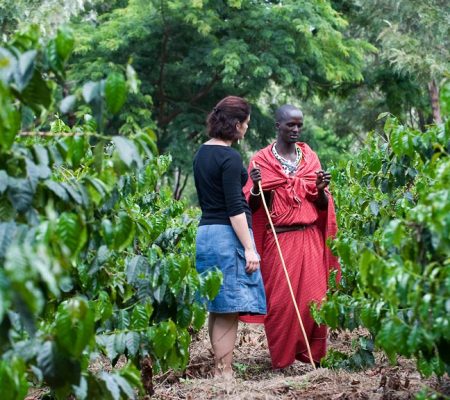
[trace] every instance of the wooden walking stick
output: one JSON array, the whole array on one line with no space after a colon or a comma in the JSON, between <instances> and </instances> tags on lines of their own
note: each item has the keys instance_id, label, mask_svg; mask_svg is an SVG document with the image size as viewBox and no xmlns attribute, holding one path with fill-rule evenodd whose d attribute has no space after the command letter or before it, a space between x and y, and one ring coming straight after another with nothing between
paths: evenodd
<instances>
[{"instance_id":1,"label":"wooden walking stick","mask_svg":"<svg viewBox=\"0 0 450 400\"><path fill-rule=\"evenodd\" d=\"M303 323L293 291L291 283L284 259L275 229L267 206L265 198L263 193L261 180L258 181L258 185L263 204L271 229L273 233L276 244L283 268L286 278L291 296L296 312L300 326L302 332L306 343L309 358L310 362L314 369L316 368L312 355L309 342L305 331ZM257 166L255 161L252 162L255 169Z\"/></svg>"}]
</instances>

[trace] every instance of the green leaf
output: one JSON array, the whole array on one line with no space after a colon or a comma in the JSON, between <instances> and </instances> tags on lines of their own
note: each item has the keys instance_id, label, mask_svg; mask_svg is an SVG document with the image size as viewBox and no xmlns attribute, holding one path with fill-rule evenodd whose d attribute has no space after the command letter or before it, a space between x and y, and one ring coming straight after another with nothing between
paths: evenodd
<instances>
[{"instance_id":1,"label":"green leaf","mask_svg":"<svg viewBox=\"0 0 450 400\"><path fill-rule=\"evenodd\" d=\"M67 156L70 161L73 168L75 169L79 167L81 161L86 154L86 150L87 146L86 138L83 136L72 136L68 142L69 147L68 150L68 154Z\"/></svg>"},{"instance_id":2,"label":"green leaf","mask_svg":"<svg viewBox=\"0 0 450 400\"><path fill-rule=\"evenodd\" d=\"M114 230L111 221L108 219L103 219L101 225L101 233L103 238L108 246L108 247L112 247L114 243Z\"/></svg>"},{"instance_id":3,"label":"green leaf","mask_svg":"<svg viewBox=\"0 0 450 400\"><path fill-rule=\"evenodd\" d=\"M57 53L60 59L64 62L68 59L73 50L75 41L74 38L73 31L66 26L63 26L58 29L57 34L55 40Z\"/></svg>"},{"instance_id":4,"label":"green leaf","mask_svg":"<svg viewBox=\"0 0 450 400\"><path fill-rule=\"evenodd\" d=\"M126 347L130 355L133 356L136 354L139 349L140 343L140 337L139 333L130 331L126 335L125 343L126 341Z\"/></svg>"},{"instance_id":5,"label":"green leaf","mask_svg":"<svg viewBox=\"0 0 450 400\"><path fill-rule=\"evenodd\" d=\"M139 83L135 69L130 65L132 64L127 64L126 72L128 89L129 88L131 93L136 94L139 92Z\"/></svg>"},{"instance_id":6,"label":"green leaf","mask_svg":"<svg viewBox=\"0 0 450 400\"><path fill-rule=\"evenodd\" d=\"M60 185L63 186L66 191L75 202L76 204L81 205L83 204L83 199L82 195L78 189L75 185L75 182L61 182Z\"/></svg>"},{"instance_id":7,"label":"green leaf","mask_svg":"<svg viewBox=\"0 0 450 400\"><path fill-rule=\"evenodd\" d=\"M59 345L69 354L74 357L79 357L94 337L94 314L90 307L89 303L85 300L80 298L74 298L60 304L55 318L56 328L56 339Z\"/></svg>"},{"instance_id":8,"label":"green leaf","mask_svg":"<svg viewBox=\"0 0 450 400\"><path fill-rule=\"evenodd\" d=\"M3 194L7 188L8 186L8 177L7 173L3 170L0 170L0 194Z\"/></svg>"},{"instance_id":9,"label":"green leaf","mask_svg":"<svg viewBox=\"0 0 450 400\"><path fill-rule=\"evenodd\" d=\"M37 358L37 363L43 375L46 382L54 388L60 388L65 386L68 384L77 384L80 382L81 374L81 370L80 363L77 361L72 359L58 349L55 343L47 340L40 348Z\"/></svg>"},{"instance_id":10,"label":"green leaf","mask_svg":"<svg viewBox=\"0 0 450 400\"><path fill-rule=\"evenodd\" d=\"M99 141L101 142L97 143L94 149L94 161L93 165L97 173L101 173L103 168L104 152L104 141Z\"/></svg>"},{"instance_id":11,"label":"green leaf","mask_svg":"<svg viewBox=\"0 0 450 400\"><path fill-rule=\"evenodd\" d=\"M103 371L99 373L99 378L105 382L106 387L108 390L113 399L114 400L120 400L120 388L118 384L113 375L110 374Z\"/></svg>"},{"instance_id":12,"label":"green leaf","mask_svg":"<svg viewBox=\"0 0 450 400\"><path fill-rule=\"evenodd\" d=\"M59 75L63 73L63 67L61 61L61 60L58 55L57 45L56 44L56 40L54 39L50 39L52 40L49 40L45 48L45 52L46 60L48 64L53 71Z\"/></svg>"},{"instance_id":13,"label":"green leaf","mask_svg":"<svg viewBox=\"0 0 450 400\"><path fill-rule=\"evenodd\" d=\"M7 85L12 77L14 72L17 68L17 60L10 51L0 46L0 81Z\"/></svg>"},{"instance_id":14,"label":"green leaf","mask_svg":"<svg viewBox=\"0 0 450 400\"><path fill-rule=\"evenodd\" d=\"M118 221L114 229L114 248L118 250L122 250L128 246L132 241L134 237L135 225L133 220L129 216L126 212L122 211L118 215Z\"/></svg>"},{"instance_id":15,"label":"green leaf","mask_svg":"<svg viewBox=\"0 0 450 400\"><path fill-rule=\"evenodd\" d=\"M408 330L406 326L401 322L396 319L394 320L389 320L382 325L381 330L377 334L376 339L376 343L385 351L388 356L391 363L394 363L396 358L396 354L402 354L408 337Z\"/></svg>"},{"instance_id":16,"label":"green leaf","mask_svg":"<svg viewBox=\"0 0 450 400\"><path fill-rule=\"evenodd\" d=\"M116 351L118 355L123 354L125 353L126 345L126 333L124 332L119 332L112 336L114 336L114 346Z\"/></svg>"},{"instance_id":17,"label":"green leaf","mask_svg":"<svg viewBox=\"0 0 450 400\"><path fill-rule=\"evenodd\" d=\"M86 103L90 104L94 102L99 100L101 95L101 86L99 82L94 82L90 81L85 84L84 85L82 89L82 94L84 99Z\"/></svg>"},{"instance_id":18,"label":"green leaf","mask_svg":"<svg viewBox=\"0 0 450 400\"><path fill-rule=\"evenodd\" d=\"M95 306L95 320L97 321L101 321L103 322L110 318L113 312L113 306L109 297L108 293L102 290L98 295L98 299L94 302Z\"/></svg>"},{"instance_id":19,"label":"green leaf","mask_svg":"<svg viewBox=\"0 0 450 400\"><path fill-rule=\"evenodd\" d=\"M115 114L119 112L126 100L127 92L126 82L123 74L119 73L110 73L105 82L105 97L107 106L109 111L113 114Z\"/></svg>"},{"instance_id":20,"label":"green leaf","mask_svg":"<svg viewBox=\"0 0 450 400\"><path fill-rule=\"evenodd\" d=\"M20 113L14 106L12 100L9 96L9 94L0 84L0 145L4 150L8 150L12 145L19 130L21 125L21 117Z\"/></svg>"},{"instance_id":21,"label":"green leaf","mask_svg":"<svg viewBox=\"0 0 450 400\"><path fill-rule=\"evenodd\" d=\"M209 271L205 274L201 275L201 285L204 289L204 291L207 296L209 300L213 300L219 292L222 282L222 276L218 270L214 272Z\"/></svg>"},{"instance_id":22,"label":"green leaf","mask_svg":"<svg viewBox=\"0 0 450 400\"><path fill-rule=\"evenodd\" d=\"M78 248L85 244L83 243L80 244L80 239L85 235L82 235L83 227L81 223L77 214L65 212L60 215L58 220L57 225L56 231L62 243L70 250L72 254L75 254Z\"/></svg>"},{"instance_id":23,"label":"green leaf","mask_svg":"<svg viewBox=\"0 0 450 400\"><path fill-rule=\"evenodd\" d=\"M375 201L371 201L369 204L370 209L372 214L375 216L377 216L379 213L379 206L377 202Z\"/></svg>"},{"instance_id":24,"label":"green leaf","mask_svg":"<svg viewBox=\"0 0 450 400\"><path fill-rule=\"evenodd\" d=\"M28 84L30 80L33 75L35 63L35 59L37 55L37 50L29 50L19 56L17 65L14 76L16 85L19 91L22 92L23 90Z\"/></svg>"},{"instance_id":25,"label":"green leaf","mask_svg":"<svg viewBox=\"0 0 450 400\"><path fill-rule=\"evenodd\" d=\"M33 201L34 191L28 179L10 178L9 181L8 196L13 206L18 212L23 213L28 210L31 206Z\"/></svg>"},{"instance_id":26,"label":"green leaf","mask_svg":"<svg viewBox=\"0 0 450 400\"><path fill-rule=\"evenodd\" d=\"M192 323L193 327L196 331L200 330L203 326L206 320L206 316L207 314L205 309L195 302L192 306L193 312L193 319Z\"/></svg>"},{"instance_id":27,"label":"green leaf","mask_svg":"<svg viewBox=\"0 0 450 400\"><path fill-rule=\"evenodd\" d=\"M61 112L61 113L66 114L72 111L73 108L76 102L76 96L74 95L68 95L70 96L66 96L60 103L59 108Z\"/></svg>"},{"instance_id":28,"label":"green leaf","mask_svg":"<svg viewBox=\"0 0 450 400\"><path fill-rule=\"evenodd\" d=\"M130 399L134 399L136 398L135 393L132 386L128 382L125 378L117 374L113 374L115 379L117 383L120 387L123 393L128 397L125 398Z\"/></svg>"},{"instance_id":29,"label":"green leaf","mask_svg":"<svg viewBox=\"0 0 450 400\"><path fill-rule=\"evenodd\" d=\"M48 166L49 164L49 156L48 151L45 147L38 143L33 145L33 149L35 156L36 163L44 166Z\"/></svg>"},{"instance_id":30,"label":"green leaf","mask_svg":"<svg viewBox=\"0 0 450 400\"><path fill-rule=\"evenodd\" d=\"M150 316L146 307L140 304L138 304L134 306L131 316L131 328L137 330L146 329L149 325Z\"/></svg>"},{"instance_id":31,"label":"green leaf","mask_svg":"<svg viewBox=\"0 0 450 400\"><path fill-rule=\"evenodd\" d=\"M128 261L127 259L126 267L127 279L128 283L132 284L136 282L141 275L145 275L148 271L149 265L145 257L141 256L142 255L137 255Z\"/></svg>"},{"instance_id":32,"label":"green leaf","mask_svg":"<svg viewBox=\"0 0 450 400\"><path fill-rule=\"evenodd\" d=\"M64 202L68 202L69 198L68 194L63 185L58 182L49 179L44 182L44 185L54 194L60 199Z\"/></svg>"},{"instance_id":33,"label":"green leaf","mask_svg":"<svg viewBox=\"0 0 450 400\"><path fill-rule=\"evenodd\" d=\"M176 319L177 325L183 328L185 328L189 326L191 322L193 314L190 306L188 305L183 306L181 304L177 311L177 315Z\"/></svg>"},{"instance_id":34,"label":"green leaf","mask_svg":"<svg viewBox=\"0 0 450 400\"><path fill-rule=\"evenodd\" d=\"M0 225L0 259L3 259L5 256L9 246L12 242L14 238L16 231L16 223L12 221L10 222L1 222Z\"/></svg>"},{"instance_id":35,"label":"green leaf","mask_svg":"<svg viewBox=\"0 0 450 400\"><path fill-rule=\"evenodd\" d=\"M25 362L21 359L14 357L11 359L0 361L0 389L2 393L2 400L12 400L23 399L26 397L28 390L27 374Z\"/></svg>"},{"instance_id":36,"label":"green leaf","mask_svg":"<svg viewBox=\"0 0 450 400\"><path fill-rule=\"evenodd\" d=\"M116 147L116 150L120 158L124 163L127 167L131 167L135 163L138 167L142 167L143 163L138 151L134 143L129 139L119 136L114 136L112 139Z\"/></svg>"},{"instance_id":37,"label":"green leaf","mask_svg":"<svg viewBox=\"0 0 450 400\"><path fill-rule=\"evenodd\" d=\"M163 359L170 351L173 347L176 341L177 333L176 327L173 321L165 321L156 326L149 328L149 338L151 342L151 346L153 351L158 358Z\"/></svg>"},{"instance_id":38,"label":"green leaf","mask_svg":"<svg viewBox=\"0 0 450 400\"><path fill-rule=\"evenodd\" d=\"M104 347L106 352L107 357L111 360L115 359L116 358L118 354L116 348L115 341L115 337L114 333L109 335L100 335L96 336L96 340L97 344Z\"/></svg>"},{"instance_id":39,"label":"green leaf","mask_svg":"<svg viewBox=\"0 0 450 400\"><path fill-rule=\"evenodd\" d=\"M45 282L50 293L52 293L56 298L60 294L57 280L58 276L54 273L59 270L59 266L56 261L52 261L47 251L45 246L42 245L37 248L35 256L29 258L30 267L34 270L39 272L41 278L43 282Z\"/></svg>"},{"instance_id":40,"label":"green leaf","mask_svg":"<svg viewBox=\"0 0 450 400\"><path fill-rule=\"evenodd\" d=\"M130 323L130 319L129 314L126 310L119 310L117 313L115 318L116 322L116 328L120 330L124 330L128 328Z\"/></svg>"},{"instance_id":41,"label":"green leaf","mask_svg":"<svg viewBox=\"0 0 450 400\"><path fill-rule=\"evenodd\" d=\"M41 74L38 70L35 70L32 78L22 93L21 97L22 101L35 111L40 113L41 110L40 107L49 108L52 100L51 95L51 90L48 86L46 81L43 78Z\"/></svg>"},{"instance_id":42,"label":"green leaf","mask_svg":"<svg viewBox=\"0 0 450 400\"><path fill-rule=\"evenodd\" d=\"M384 113L380 113L377 118L377 121L385 118L389 116L391 114L388 112L382 112Z\"/></svg>"}]
</instances>

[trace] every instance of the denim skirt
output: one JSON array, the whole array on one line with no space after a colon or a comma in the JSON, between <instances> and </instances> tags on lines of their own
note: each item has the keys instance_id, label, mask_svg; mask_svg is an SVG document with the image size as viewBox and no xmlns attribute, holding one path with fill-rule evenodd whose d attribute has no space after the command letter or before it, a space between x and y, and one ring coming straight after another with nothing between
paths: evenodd
<instances>
[{"instance_id":1,"label":"denim skirt","mask_svg":"<svg viewBox=\"0 0 450 400\"><path fill-rule=\"evenodd\" d=\"M260 269L253 273L246 273L245 268L246 263L244 249L231 225L223 225L216 224L199 226L196 239L196 268L199 275L217 267L223 274L223 281L219 293L215 299L208 302L208 312L219 313L262 314L266 314L266 298ZM252 231L250 231L253 240Z\"/></svg>"}]
</instances>

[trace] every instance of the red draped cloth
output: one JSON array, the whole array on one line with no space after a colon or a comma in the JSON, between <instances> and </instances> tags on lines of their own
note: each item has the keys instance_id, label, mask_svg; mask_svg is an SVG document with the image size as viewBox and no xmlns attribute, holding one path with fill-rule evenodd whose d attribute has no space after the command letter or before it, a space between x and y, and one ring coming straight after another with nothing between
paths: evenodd
<instances>
[{"instance_id":1,"label":"red draped cloth","mask_svg":"<svg viewBox=\"0 0 450 400\"><path fill-rule=\"evenodd\" d=\"M304 224L309 226L303 230L285 232L277 234L294 293L311 349L313 359L317 363L326 354L327 326L320 326L314 322L309 309L309 304L314 301L319 302L325 298L330 269L337 268L340 275L338 262L326 246L326 239L335 235L337 230L333 200L327 189L328 199L328 210L319 211L314 202L317 198L316 172L322 168L315 152L306 143L297 143L303 154L302 160L294 176L287 176L280 163L272 153L272 144L261 150L251 159L249 169L253 168L254 161L261 169L263 191L274 191L271 212L272 221L275 226ZM241 321L252 323L264 323L273 368L283 368L292 364L296 359L305 362L309 362L308 352L295 310L273 234L267 227L268 220L262 205L253 215L253 228L256 246L261 258L261 270L266 292L267 304L267 316L242 316ZM243 190L248 199L253 182L249 179Z\"/></svg>"}]
</instances>

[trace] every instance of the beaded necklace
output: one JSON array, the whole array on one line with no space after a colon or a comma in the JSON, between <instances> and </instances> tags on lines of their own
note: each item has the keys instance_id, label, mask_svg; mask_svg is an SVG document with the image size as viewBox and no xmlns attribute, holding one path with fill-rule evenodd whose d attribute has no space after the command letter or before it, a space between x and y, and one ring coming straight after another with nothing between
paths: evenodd
<instances>
[{"instance_id":1,"label":"beaded necklace","mask_svg":"<svg viewBox=\"0 0 450 400\"><path fill-rule=\"evenodd\" d=\"M284 172L288 175L296 174L295 173L300 163L302 158L302 152L300 148L296 144L296 157L295 161L292 161L285 158L278 154L275 143L272 147L272 151L276 159L280 162Z\"/></svg>"}]
</instances>

